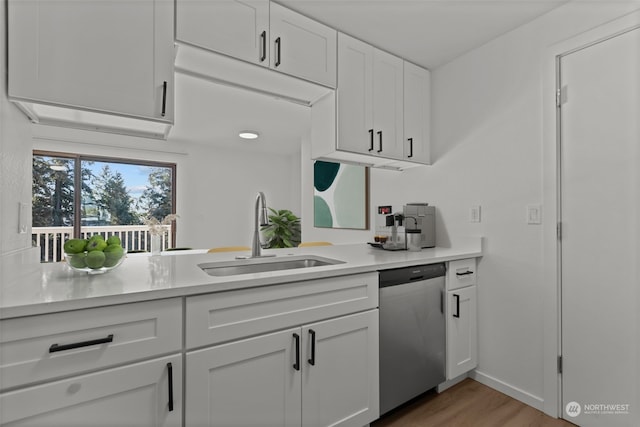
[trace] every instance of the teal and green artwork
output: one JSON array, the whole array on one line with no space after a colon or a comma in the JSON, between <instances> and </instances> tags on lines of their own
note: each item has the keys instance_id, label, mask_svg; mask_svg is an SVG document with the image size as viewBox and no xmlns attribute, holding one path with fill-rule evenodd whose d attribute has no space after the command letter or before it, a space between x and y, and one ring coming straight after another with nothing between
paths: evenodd
<instances>
[{"instance_id":1,"label":"teal and green artwork","mask_svg":"<svg viewBox=\"0 0 640 427\"><path fill-rule=\"evenodd\" d=\"M314 166L314 227L326 228L368 229L368 171L366 167L322 161L315 161Z\"/></svg>"}]
</instances>

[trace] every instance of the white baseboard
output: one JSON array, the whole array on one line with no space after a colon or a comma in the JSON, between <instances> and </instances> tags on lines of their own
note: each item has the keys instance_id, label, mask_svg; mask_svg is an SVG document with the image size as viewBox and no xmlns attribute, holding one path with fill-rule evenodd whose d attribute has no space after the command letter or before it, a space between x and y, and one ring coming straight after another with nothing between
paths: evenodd
<instances>
[{"instance_id":1,"label":"white baseboard","mask_svg":"<svg viewBox=\"0 0 640 427\"><path fill-rule=\"evenodd\" d=\"M485 385L505 394L530 406L541 411L543 410L543 399L511 385L476 370L476 371L471 372L469 376L473 379Z\"/></svg>"},{"instance_id":2,"label":"white baseboard","mask_svg":"<svg viewBox=\"0 0 640 427\"><path fill-rule=\"evenodd\" d=\"M437 393L440 393L448 389L461 382L465 379L469 377L468 373L465 373L453 379L449 380L446 381L438 385L436 388Z\"/></svg>"}]
</instances>

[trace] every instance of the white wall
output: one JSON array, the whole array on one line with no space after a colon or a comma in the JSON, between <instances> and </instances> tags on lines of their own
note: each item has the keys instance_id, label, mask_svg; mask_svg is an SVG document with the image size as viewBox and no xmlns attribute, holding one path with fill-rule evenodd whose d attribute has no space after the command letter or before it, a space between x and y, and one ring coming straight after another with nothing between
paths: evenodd
<instances>
[{"instance_id":1,"label":"white wall","mask_svg":"<svg viewBox=\"0 0 640 427\"><path fill-rule=\"evenodd\" d=\"M18 222L19 202L31 204L31 133L29 121L7 98L6 17L5 1L0 2L0 170L0 255L31 247L31 234L18 234Z\"/></svg>"},{"instance_id":2,"label":"white wall","mask_svg":"<svg viewBox=\"0 0 640 427\"><path fill-rule=\"evenodd\" d=\"M177 181L176 197L177 214L181 217L177 220L177 246L200 248L233 245L251 245L255 196L259 190L264 192L269 206L278 209L289 209L300 216L300 165L298 152L287 156L258 152L228 150L181 142L153 140L45 126L34 126L34 149L154 161L173 162L177 164Z\"/></svg>"},{"instance_id":3,"label":"white wall","mask_svg":"<svg viewBox=\"0 0 640 427\"><path fill-rule=\"evenodd\" d=\"M447 247L456 236L484 236L486 243L478 271L479 361L476 378L538 408L542 408L545 397L543 347L550 344L543 330L545 293L543 251L543 226L526 224L526 205L543 203L543 92L548 46L608 21L640 6L637 2L598 2L572 2L432 71L432 156L435 165L410 170L400 173L382 170L371 170L371 215L379 204L392 204L396 210L405 202L425 201L437 207L437 245ZM303 217L311 219L303 224L303 240L330 240L336 243L370 241L374 231L348 231L315 229L312 222L312 162L303 148ZM468 223L468 211L472 205L481 205L481 223ZM556 399L557 395L546 393L549 399Z\"/></svg>"}]
</instances>

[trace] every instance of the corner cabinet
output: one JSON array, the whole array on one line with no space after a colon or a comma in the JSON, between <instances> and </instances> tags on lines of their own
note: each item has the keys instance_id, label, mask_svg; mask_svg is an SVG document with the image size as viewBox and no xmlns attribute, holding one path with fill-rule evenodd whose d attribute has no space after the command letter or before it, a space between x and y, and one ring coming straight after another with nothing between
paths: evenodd
<instances>
[{"instance_id":1,"label":"corner cabinet","mask_svg":"<svg viewBox=\"0 0 640 427\"><path fill-rule=\"evenodd\" d=\"M333 161L340 161L393 169L402 169L430 163L429 149L430 115L430 74L428 70L418 67L399 58L343 33L338 33L338 76L336 93L328 95L312 106L312 158Z\"/></svg>"},{"instance_id":2,"label":"corner cabinet","mask_svg":"<svg viewBox=\"0 0 640 427\"><path fill-rule=\"evenodd\" d=\"M336 84L336 63L337 59L336 46L337 31L280 5L266 0L176 0L176 40L182 42L284 73L289 75L334 88Z\"/></svg>"},{"instance_id":3,"label":"corner cabinet","mask_svg":"<svg viewBox=\"0 0 640 427\"><path fill-rule=\"evenodd\" d=\"M364 426L379 417L378 374L378 340L377 273L308 281L218 295L214 297L187 297L187 347L209 344L213 345L187 352L186 365L186 426L227 426L231 425L254 426L274 425L291 426Z\"/></svg>"},{"instance_id":4,"label":"corner cabinet","mask_svg":"<svg viewBox=\"0 0 640 427\"><path fill-rule=\"evenodd\" d=\"M62 107L173 124L174 3L170 0L108 1L98 0L64 1L36 0L8 0L8 96L14 101Z\"/></svg>"},{"instance_id":5,"label":"corner cabinet","mask_svg":"<svg viewBox=\"0 0 640 427\"><path fill-rule=\"evenodd\" d=\"M450 262L447 271L446 289L447 299L445 313L447 317L446 326L446 380L451 380L472 370L477 366L477 311L476 288L476 259L465 259Z\"/></svg>"}]
</instances>

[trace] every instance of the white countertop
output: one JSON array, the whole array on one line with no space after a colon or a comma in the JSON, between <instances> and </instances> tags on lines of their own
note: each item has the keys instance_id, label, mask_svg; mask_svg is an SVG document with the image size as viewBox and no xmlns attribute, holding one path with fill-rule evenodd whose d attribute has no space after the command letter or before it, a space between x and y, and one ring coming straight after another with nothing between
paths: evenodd
<instances>
[{"instance_id":1,"label":"white countertop","mask_svg":"<svg viewBox=\"0 0 640 427\"><path fill-rule=\"evenodd\" d=\"M373 248L366 244L351 244L315 247L264 250L264 254L276 254L277 259L293 255L313 255L344 261L340 264L297 269L219 277L207 275L198 265L203 263L234 260L236 256L249 254L238 252L209 254L198 251L184 251L168 252L156 257L145 254L130 254L121 266L105 274L93 275L73 271L64 263L42 264L0 285L0 319L25 316L117 304L233 290L245 288L359 273L482 256L481 238L468 238L451 248L437 247L416 252L402 251L389 251Z\"/></svg>"}]
</instances>

